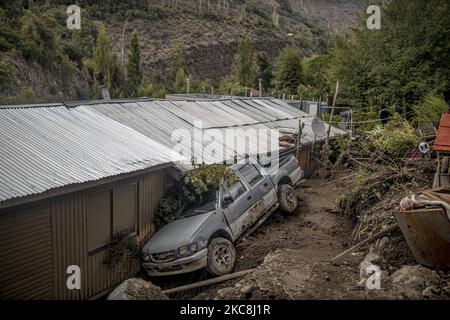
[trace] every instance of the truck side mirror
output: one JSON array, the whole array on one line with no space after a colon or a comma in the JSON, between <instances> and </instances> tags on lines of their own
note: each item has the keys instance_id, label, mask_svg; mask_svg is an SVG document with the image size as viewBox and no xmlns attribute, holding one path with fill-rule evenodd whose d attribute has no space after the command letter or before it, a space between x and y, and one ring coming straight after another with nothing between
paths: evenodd
<instances>
[{"instance_id":1,"label":"truck side mirror","mask_svg":"<svg viewBox=\"0 0 450 320\"><path fill-rule=\"evenodd\" d=\"M262 167L265 168L270 168L272 164L270 160L265 160L267 161L263 161L261 164Z\"/></svg>"},{"instance_id":2,"label":"truck side mirror","mask_svg":"<svg viewBox=\"0 0 450 320\"><path fill-rule=\"evenodd\" d=\"M230 204L234 202L234 200L232 196L230 195L225 195L223 199L223 202L226 207Z\"/></svg>"}]
</instances>

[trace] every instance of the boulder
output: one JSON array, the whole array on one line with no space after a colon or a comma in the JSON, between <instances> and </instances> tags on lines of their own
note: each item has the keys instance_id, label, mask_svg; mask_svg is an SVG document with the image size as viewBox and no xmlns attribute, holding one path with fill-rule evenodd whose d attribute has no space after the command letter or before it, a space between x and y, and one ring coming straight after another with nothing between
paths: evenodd
<instances>
[{"instance_id":1,"label":"boulder","mask_svg":"<svg viewBox=\"0 0 450 320\"><path fill-rule=\"evenodd\" d=\"M126 280L117 287L114 291L110 293L107 299L110 300L168 300L168 297L162 293L160 288L145 280L136 278Z\"/></svg>"},{"instance_id":2,"label":"boulder","mask_svg":"<svg viewBox=\"0 0 450 320\"><path fill-rule=\"evenodd\" d=\"M405 266L401 268L395 272L391 275L393 285L396 287L405 288L419 289L423 289L439 280L439 276L434 271L419 265L414 266Z\"/></svg>"},{"instance_id":3,"label":"boulder","mask_svg":"<svg viewBox=\"0 0 450 320\"><path fill-rule=\"evenodd\" d=\"M432 290L427 288L439 282L440 277L437 273L429 269L419 265L414 266L405 266L401 268L395 272L391 275L392 284L395 291L403 297L410 299L414 299L429 298L431 293L433 292Z\"/></svg>"}]
</instances>

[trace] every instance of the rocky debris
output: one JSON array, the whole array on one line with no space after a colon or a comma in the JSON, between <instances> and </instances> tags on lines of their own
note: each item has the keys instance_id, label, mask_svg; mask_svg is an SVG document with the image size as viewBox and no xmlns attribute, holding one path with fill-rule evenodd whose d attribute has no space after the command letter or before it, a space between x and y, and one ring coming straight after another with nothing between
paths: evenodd
<instances>
[{"instance_id":1,"label":"rocky debris","mask_svg":"<svg viewBox=\"0 0 450 320\"><path fill-rule=\"evenodd\" d=\"M419 265L414 266L405 266L394 272L391 276L393 288L393 291L401 297L408 299L413 299L432 298L438 295L440 290L439 288L442 281L441 277L437 272Z\"/></svg>"},{"instance_id":2,"label":"rocky debris","mask_svg":"<svg viewBox=\"0 0 450 320\"><path fill-rule=\"evenodd\" d=\"M168 300L168 297L162 293L160 288L145 280L136 278L126 280L120 285L108 296L107 300Z\"/></svg>"},{"instance_id":3,"label":"rocky debris","mask_svg":"<svg viewBox=\"0 0 450 320\"><path fill-rule=\"evenodd\" d=\"M409 247L399 229L393 236L387 244L381 251L381 260L379 264L382 270L385 270L391 273L395 271L403 266L408 265L414 265L417 263L410 250Z\"/></svg>"},{"instance_id":4,"label":"rocky debris","mask_svg":"<svg viewBox=\"0 0 450 320\"><path fill-rule=\"evenodd\" d=\"M337 263L330 263L331 259L352 245L355 237L350 235L353 228L344 218L333 211L338 192L346 188L344 180L333 180L325 184L322 180L314 179L303 184L297 191L302 201L298 214L287 216L275 213L265 224L238 249L241 258L236 266L241 269L256 268L258 269L239 280L231 281L209 288L194 299L241 299L245 300L260 299L431 299L450 299L450 273L442 271L433 271L423 267L411 266L417 264L412 256L400 230L392 232L389 237L380 238L373 246L370 255L366 256L365 250L351 253ZM402 194L392 189L388 196L397 196L394 200L387 198L370 209L376 226L383 226L383 219L378 220L377 213L384 213L392 218L392 212L398 204ZM375 268L365 270L364 265L379 267L381 278L381 287L378 291L367 286L367 271L371 274ZM379 229L365 229L366 224L360 230L364 240ZM412 276L409 270L416 274L415 282L407 278ZM341 174L347 176L349 172Z\"/></svg>"},{"instance_id":5,"label":"rocky debris","mask_svg":"<svg viewBox=\"0 0 450 320\"><path fill-rule=\"evenodd\" d=\"M358 286L367 288L367 283L370 276L374 270L380 270L381 274L380 287L382 286L381 282L385 282L382 284L385 284L387 278L387 274L381 270L378 266L381 259L381 252L389 241L389 237L385 237L378 239L376 243L370 247L369 252L360 264L359 268L360 270L360 280Z\"/></svg>"},{"instance_id":6,"label":"rocky debris","mask_svg":"<svg viewBox=\"0 0 450 320\"><path fill-rule=\"evenodd\" d=\"M296 278L296 283L301 285L301 278L306 279L304 272L304 268L293 268L289 271L285 271L286 265L293 261L297 255L295 250L283 249L269 254L265 257L263 262L256 271L242 279L231 287L225 288L218 290L214 299L229 299L233 300L240 299L292 299L285 283L286 275L288 272L290 277Z\"/></svg>"},{"instance_id":7,"label":"rocky debris","mask_svg":"<svg viewBox=\"0 0 450 320\"><path fill-rule=\"evenodd\" d=\"M309 299L330 299L357 298L359 289L354 288L353 274L348 277L347 269L341 274L336 273L337 269L347 268L344 266L333 266L327 261L322 260L314 262L305 251L289 249L279 249L265 256L263 263L258 267L256 271L248 275L230 287L219 289L213 299L249 300L256 299L277 299L286 300Z\"/></svg>"}]
</instances>

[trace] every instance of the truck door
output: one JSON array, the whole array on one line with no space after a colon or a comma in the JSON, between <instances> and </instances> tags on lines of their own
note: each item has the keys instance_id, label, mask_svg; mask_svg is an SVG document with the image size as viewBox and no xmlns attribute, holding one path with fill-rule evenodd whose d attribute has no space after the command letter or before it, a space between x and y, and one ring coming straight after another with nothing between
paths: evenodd
<instances>
[{"instance_id":1,"label":"truck door","mask_svg":"<svg viewBox=\"0 0 450 320\"><path fill-rule=\"evenodd\" d=\"M243 219L250 210L255 203L255 199L251 191L241 181L229 187L224 188L223 197L230 196L233 202L227 203L222 198L221 204L223 211L235 239L241 235L245 229L242 228Z\"/></svg>"},{"instance_id":2,"label":"truck door","mask_svg":"<svg viewBox=\"0 0 450 320\"><path fill-rule=\"evenodd\" d=\"M248 164L240 169L240 173L248 184L252 192L256 199L257 204L259 205L263 212L263 213L274 205L277 201L277 197L275 188L269 175L264 175L264 176L260 173L260 169L258 165Z\"/></svg>"}]
</instances>

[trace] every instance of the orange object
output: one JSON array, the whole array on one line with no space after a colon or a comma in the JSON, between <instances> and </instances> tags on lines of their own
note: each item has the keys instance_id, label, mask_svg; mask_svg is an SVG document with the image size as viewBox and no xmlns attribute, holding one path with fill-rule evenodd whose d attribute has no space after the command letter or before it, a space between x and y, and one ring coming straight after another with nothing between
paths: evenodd
<instances>
[{"instance_id":1,"label":"orange object","mask_svg":"<svg viewBox=\"0 0 450 320\"><path fill-rule=\"evenodd\" d=\"M437 133L435 144L433 148L434 150L439 152L450 153L450 114L443 114L441 118L439 129Z\"/></svg>"}]
</instances>

